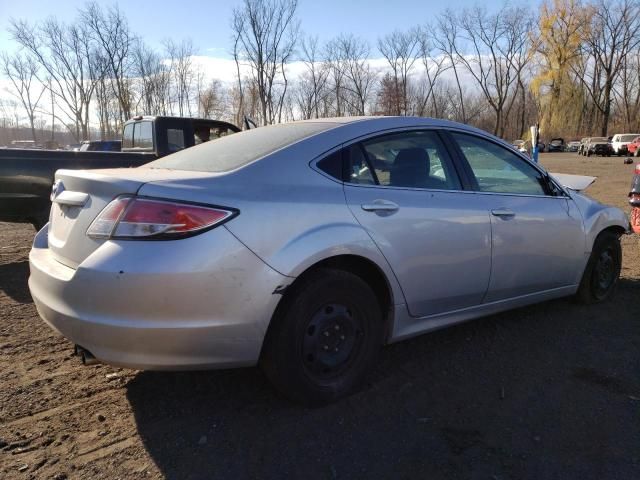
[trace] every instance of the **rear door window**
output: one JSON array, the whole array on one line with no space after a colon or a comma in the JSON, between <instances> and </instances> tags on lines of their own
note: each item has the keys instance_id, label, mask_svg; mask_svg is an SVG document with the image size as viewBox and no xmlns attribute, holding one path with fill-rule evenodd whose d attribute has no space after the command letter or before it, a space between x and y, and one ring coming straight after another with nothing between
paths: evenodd
<instances>
[{"instance_id":1,"label":"rear door window","mask_svg":"<svg viewBox=\"0 0 640 480\"><path fill-rule=\"evenodd\" d=\"M382 186L450 190L460 190L461 186L452 162L436 132L432 131L412 131L381 136L362 142L360 153L351 148L351 183L376 183Z\"/></svg>"}]
</instances>

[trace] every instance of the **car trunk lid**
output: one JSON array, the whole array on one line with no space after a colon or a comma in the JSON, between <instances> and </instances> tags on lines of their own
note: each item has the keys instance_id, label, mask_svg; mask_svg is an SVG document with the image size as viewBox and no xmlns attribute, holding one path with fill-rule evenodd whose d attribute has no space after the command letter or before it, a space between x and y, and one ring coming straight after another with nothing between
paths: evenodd
<instances>
[{"instance_id":1,"label":"car trunk lid","mask_svg":"<svg viewBox=\"0 0 640 480\"><path fill-rule=\"evenodd\" d=\"M134 168L130 169L84 170L57 170L51 196L52 204L48 236L49 247L55 259L65 265L75 268L102 244L107 240L90 238L86 235L86 231L99 213L115 198L121 195L135 195L143 184L149 181L199 176L196 172L182 172L163 169Z\"/></svg>"}]
</instances>

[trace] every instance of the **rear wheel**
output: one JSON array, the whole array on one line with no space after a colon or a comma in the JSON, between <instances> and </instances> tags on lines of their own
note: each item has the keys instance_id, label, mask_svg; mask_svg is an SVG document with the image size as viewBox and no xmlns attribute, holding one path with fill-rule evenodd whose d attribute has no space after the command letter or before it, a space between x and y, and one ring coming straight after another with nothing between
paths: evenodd
<instances>
[{"instance_id":1,"label":"rear wheel","mask_svg":"<svg viewBox=\"0 0 640 480\"><path fill-rule=\"evenodd\" d=\"M576 297L580 302L588 304L601 302L610 298L615 290L620 275L622 255L619 236L612 232L604 231L597 237L579 287Z\"/></svg>"},{"instance_id":2,"label":"rear wheel","mask_svg":"<svg viewBox=\"0 0 640 480\"><path fill-rule=\"evenodd\" d=\"M338 399L350 393L360 384L369 368L374 362L383 343L383 321L380 305L372 289L360 277L345 271L329 269L319 269L301 280L283 300L284 304L279 308L267 335L260 364L266 375L276 388L293 401L312 406L325 404Z\"/></svg>"}]
</instances>

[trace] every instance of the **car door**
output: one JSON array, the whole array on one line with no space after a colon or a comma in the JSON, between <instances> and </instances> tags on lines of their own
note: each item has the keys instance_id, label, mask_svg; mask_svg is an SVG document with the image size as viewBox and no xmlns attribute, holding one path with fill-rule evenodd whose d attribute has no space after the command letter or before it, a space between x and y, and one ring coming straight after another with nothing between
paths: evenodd
<instances>
[{"instance_id":1,"label":"car door","mask_svg":"<svg viewBox=\"0 0 640 480\"><path fill-rule=\"evenodd\" d=\"M421 317L480 304L487 290L490 271L490 219L486 209L477 208L463 192L455 166L437 132L420 130L400 132L371 138L351 145L344 149L348 171L344 189L347 202L356 219L364 227L389 263L401 286L411 315Z\"/></svg>"},{"instance_id":2,"label":"car door","mask_svg":"<svg viewBox=\"0 0 640 480\"><path fill-rule=\"evenodd\" d=\"M502 300L576 284L576 275L584 258L585 240L581 216L569 198L549 180L543 172L510 150L486 138L469 134L453 132L452 136L459 147L477 191L477 203L490 213L492 233L492 259L491 278L485 302Z\"/></svg>"}]
</instances>

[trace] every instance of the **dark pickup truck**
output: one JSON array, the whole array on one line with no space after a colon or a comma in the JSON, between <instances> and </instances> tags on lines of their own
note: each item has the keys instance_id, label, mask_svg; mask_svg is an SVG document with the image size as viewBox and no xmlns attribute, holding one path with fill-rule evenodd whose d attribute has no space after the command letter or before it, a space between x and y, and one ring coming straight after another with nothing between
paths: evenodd
<instances>
[{"instance_id":1,"label":"dark pickup truck","mask_svg":"<svg viewBox=\"0 0 640 480\"><path fill-rule=\"evenodd\" d=\"M154 116L138 116L126 122L123 128L120 152L0 149L0 222L30 222L38 229L48 221L50 206L50 195L55 173L58 169L93 169L131 167L137 167L161 157L209 140L240 131L235 125L217 120Z\"/></svg>"}]
</instances>

